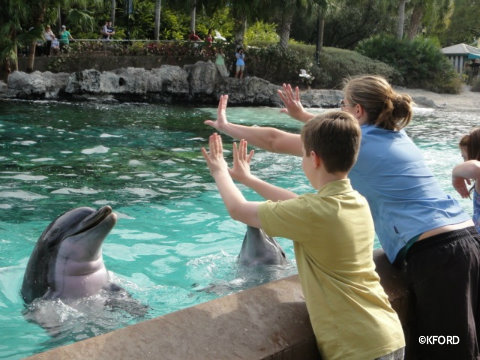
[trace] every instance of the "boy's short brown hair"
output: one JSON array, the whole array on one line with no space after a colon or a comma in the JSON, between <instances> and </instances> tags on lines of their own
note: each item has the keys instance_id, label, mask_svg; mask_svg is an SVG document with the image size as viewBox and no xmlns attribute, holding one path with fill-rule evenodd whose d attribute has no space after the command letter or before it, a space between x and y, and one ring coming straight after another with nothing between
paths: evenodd
<instances>
[{"instance_id":1,"label":"boy's short brown hair","mask_svg":"<svg viewBox=\"0 0 480 360\"><path fill-rule=\"evenodd\" d=\"M305 151L308 157L313 150L323 161L326 169L329 173L342 172L347 172L352 168L356 161L360 145L361 137L361 131L357 120L349 113L342 111L331 111L316 116L304 125L301 133L301 137Z\"/></svg>"}]
</instances>

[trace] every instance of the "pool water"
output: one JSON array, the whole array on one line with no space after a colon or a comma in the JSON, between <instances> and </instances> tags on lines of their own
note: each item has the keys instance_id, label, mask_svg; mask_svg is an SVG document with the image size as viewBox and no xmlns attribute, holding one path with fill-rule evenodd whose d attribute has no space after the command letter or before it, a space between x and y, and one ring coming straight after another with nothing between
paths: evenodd
<instances>
[{"instance_id":1,"label":"pool water","mask_svg":"<svg viewBox=\"0 0 480 360\"><path fill-rule=\"evenodd\" d=\"M278 239L290 261L288 266L261 273L248 272L238 268L236 261L246 229L244 225L230 219L200 152L212 131L202 121L215 118L216 109L142 104L75 104L44 102L0 102L0 359L17 359L168 313L278 278L296 273L293 247L288 239ZM37 324L27 321L23 314L24 305L19 293L25 268L35 243L45 227L61 213L79 206L99 207L109 204L118 215L118 222L105 241L103 248L104 261L114 280L130 292L136 300L150 307L146 316L135 316L122 312L93 309L88 302L74 309L60 302L49 304L55 309L49 309L62 324L61 332L53 337ZM426 160L446 191L458 198L450 183L451 167L462 160L456 146L458 139L480 120L478 114L416 108L413 122L407 131L424 152ZM301 170L301 158L272 154L257 148L251 170L265 180L299 193L312 191ZM290 131L299 131L301 125L272 108L228 108L229 120L238 123L276 126ZM248 199L261 200L253 191L241 187ZM223 136L230 161L231 138ZM471 214L471 201L461 200L462 205Z\"/></svg>"}]
</instances>

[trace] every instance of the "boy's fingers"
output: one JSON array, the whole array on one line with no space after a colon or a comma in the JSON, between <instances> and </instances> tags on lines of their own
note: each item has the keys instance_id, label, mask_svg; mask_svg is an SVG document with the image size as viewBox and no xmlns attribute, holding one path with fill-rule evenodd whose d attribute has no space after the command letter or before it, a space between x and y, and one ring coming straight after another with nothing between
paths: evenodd
<instances>
[{"instance_id":1,"label":"boy's fingers","mask_svg":"<svg viewBox=\"0 0 480 360\"><path fill-rule=\"evenodd\" d=\"M249 154L247 158L247 161L249 164L254 154L254 150L252 149Z\"/></svg>"},{"instance_id":2,"label":"boy's fingers","mask_svg":"<svg viewBox=\"0 0 480 360\"><path fill-rule=\"evenodd\" d=\"M233 155L234 161L238 160L238 152L237 143L235 142L233 142Z\"/></svg>"},{"instance_id":3,"label":"boy's fingers","mask_svg":"<svg viewBox=\"0 0 480 360\"><path fill-rule=\"evenodd\" d=\"M203 156L207 162L207 166L208 164L208 153L204 147L202 147L201 150Z\"/></svg>"}]
</instances>

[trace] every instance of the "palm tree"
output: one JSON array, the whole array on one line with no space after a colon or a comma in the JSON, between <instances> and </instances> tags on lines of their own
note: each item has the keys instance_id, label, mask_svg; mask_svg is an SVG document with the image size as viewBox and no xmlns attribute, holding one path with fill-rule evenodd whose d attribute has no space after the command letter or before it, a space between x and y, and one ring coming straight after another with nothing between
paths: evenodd
<instances>
[{"instance_id":1,"label":"palm tree","mask_svg":"<svg viewBox=\"0 0 480 360\"><path fill-rule=\"evenodd\" d=\"M155 40L159 40L160 27L161 9L161 0L156 0L155 3L155 19L154 36Z\"/></svg>"},{"instance_id":2,"label":"palm tree","mask_svg":"<svg viewBox=\"0 0 480 360\"><path fill-rule=\"evenodd\" d=\"M421 32L422 25L427 25L431 30L431 32L435 32L440 29L444 29L453 13L454 5L454 0L412 0L413 9L407 29L407 38L412 39Z\"/></svg>"},{"instance_id":3,"label":"palm tree","mask_svg":"<svg viewBox=\"0 0 480 360\"><path fill-rule=\"evenodd\" d=\"M405 19L405 10L406 4L408 0L400 0L399 3L398 10L397 29L396 35L398 39L402 39L403 38Z\"/></svg>"},{"instance_id":4,"label":"palm tree","mask_svg":"<svg viewBox=\"0 0 480 360\"><path fill-rule=\"evenodd\" d=\"M0 62L2 69L0 73L7 75L12 71L18 70L17 48L19 39L18 34L21 30L21 24L26 17L25 6L23 0L0 0L0 7L2 10L0 13Z\"/></svg>"},{"instance_id":5,"label":"palm tree","mask_svg":"<svg viewBox=\"0 0 480 360\"><path fill-rule=\"evenodd\" d=\"M112 25L115 25L116 9L116 0L111 0L111 18L110 20L112 21Z\"/></svg>"}]
</instances>

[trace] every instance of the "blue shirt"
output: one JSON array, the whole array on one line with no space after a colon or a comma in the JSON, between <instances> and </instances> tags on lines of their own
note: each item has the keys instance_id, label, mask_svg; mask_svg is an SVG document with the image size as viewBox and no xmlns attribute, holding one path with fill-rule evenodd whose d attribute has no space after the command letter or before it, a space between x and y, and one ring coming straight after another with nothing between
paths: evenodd
<instances>
[{"instance_id":1,"label":"blue shirt","mask_svg":"<svg viewBox=\"0 0 480 360\"><path fill-rule=\"evenodd\" d=\"M237 59L236 64L236 65L240 66L244 66L245 64L244 60L245 56L243 53L238 53L238 52L235 54Z\"/></svg>"},{"instance_id":2,"label":"blue shirt","mask_svg":"<svg viewBox=\"0 0 480 360\"><path fill-rule=\"evenodd\" d=\"M446 225L455 224L469 220L469 216L465 213L458 202L443 191L431 172L426 166L421 152L403 130L399 131L386 130L372 125L361 125L362 139L358 159L350 173L350 177L353 187L367 198L374 219L375 229L380 242L390 262L394 262L399 251L407 244L409 240L427 231Z\"/></svg>"},{"instance_id":3,"label":"blue shirt","mask_svg":"<svg viewBox=\"0 0 480 360\"><path fill-rule=\"evenodd\" d=\"M476 190L474 188L473 193L474 193L473 198L473 221L478 232L480 233L480 197Z\"/></svg>"}]
</instances>

